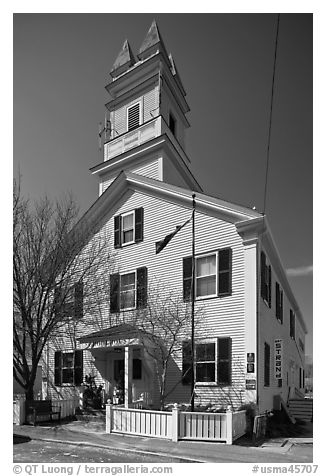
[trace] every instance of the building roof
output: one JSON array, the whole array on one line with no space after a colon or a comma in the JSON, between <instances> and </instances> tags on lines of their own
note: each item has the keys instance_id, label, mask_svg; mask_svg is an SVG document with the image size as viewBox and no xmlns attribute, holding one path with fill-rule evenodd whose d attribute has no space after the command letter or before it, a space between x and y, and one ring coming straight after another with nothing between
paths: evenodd
<instances>
[{"instance_id":1,"label":"building roof","mask_svg":"<svg viewBox=\"0 0 326 476\"><path fill-rule=\"evenodd\" d=\"M110 72L111 76L114 77L120 74L125 71L130 67L135 64L135 58L130 46L128 40L126 39L116 59Z\"/></svg>"},{"instance_id":2,"label":"building roof","mask_svg":"<svg viewBox=\"0 0 326 476\"><path fill-rule=\"evenodd\" d=\"M153 47L160 45L161 49L165 54L168 57L166 49L158 28L157 24L155 19L154 19L143 41L139 50L138 59L142 59L152 52Z\"/></svg>"},{"instance_id":3,"label":"building roof","mask_svg":"<svg viewBox=\"0 0 326 476\"><path fill-rule=\"evenodd\" d=\"M106 341L116 341L122 339L133 339L139 337L141 330L130 324L123 323L123 324L118 325L108 328L102 329L99 331L93 332L82 337L78 339L80 343L96 343Z\"/></svg>"}]
</instances>

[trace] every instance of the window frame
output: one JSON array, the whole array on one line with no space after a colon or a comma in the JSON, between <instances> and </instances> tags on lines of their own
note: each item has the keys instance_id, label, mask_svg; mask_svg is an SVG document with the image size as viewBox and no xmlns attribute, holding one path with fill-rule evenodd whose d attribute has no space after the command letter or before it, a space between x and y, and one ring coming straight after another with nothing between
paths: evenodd
<instances>
[{"instance_id":1,"label":"window frame","mask_svg":"<svg viewBox=\"0 0 326 476\"><path fill-rule=\"evenodd\" d=\"M142 120L142 102L141 99L126 107L126 132L128 132L135 131L138 127L142 125L143 121ZM129 128L129 113L130 109L131 109L137 105L139 105L139 121L138 125L131 128Z\"/></svg>"},{"instance_id":2,"label":"window frame","mask_svg":"<svg viewBox=\"0 0 326 476\"><path fill-rule=\"evenodd\" d=\"M218 351L218 338L213 338L215 339L203 340L198 340L195 344L195 363L194 367L195 373L195 383L201 385L218 385L217 378L217 367L218 361L217 363ZM203 381L197 380L197 365L200 364L212 364L210 363L214 362L214 380L212 381ZM197 346L202 345L212 345L210 344L214 344L215 349L214 352L214 360L197 360Z\"/></svg>"},{"instance_id":3,"label":"window frame","mask_svg":"<svg viewBox=\"0 0 326 476\"><path fill-rule=\"evenodd\" d=\"M121 229L120 231L121 247L123 247L127 245L135 243L135 208L134 210L122 213L120 216L121 216ZM132 229L127 229L127 231L125 231L123 227L123 223L124 217L130 216L128 215L132 215L133 216ZM132 240L128 241L124 241L124 233L132 230L132 236L133 236Z\"/></svg>"},{"instance_id":4,"label":"window frame","mask_svg":"<svg viewBox=\"0 0 326 476\"><path fill-rule=\"evenodd\" d=\"M196 257L195 258L195 300L199 300L206 299L214 297L217 297L218 293L218 256L218 252L212 252L214 253L210 253ZM198 296L197 293L197 285L198 279L205 278L207 278L214 275L211 274L207 275L197 276L197 273L198 267L197 263L199 259L203 259L211 256L215 256L215 293L213 294Z\"/></svg>"},{"instance_id":5,"label":"window frame","mask_svg":"<svg viewBox=\"0 0 326 476\"><path fill-rule=\"evenodd\" d=\"M198 301L205 299L230 296L232 295L232 270L233 264L232 247L225 247L220 249L195 256L195 300ZM198 296L197 293L197 280L201 278L206 277L213 276L212 274L198 277L197 275L198 263L197 265L198 260L207 257L215 255L215 293L213 294ZM230 262L230 266L229 270L224 270L220 271L219 261L220 259L220 253L227 250L228 250L230 254L229 256ZM220 274L229 274L230 278L229 292L219 292L219 284Z\"/></svg>"},{"instance_id":6,"label":"window frame","mask_svg":"<svg viewBox=\"0 0 326 476\"><path fill-rule=\"evenodd\" d=\"M135 310L137 307L137 270L133 269L135 270L131 270L121 273L119 273L120 277L119 294L119 305L120 311L126 311ZM127 275L131 275L132 273L134 276L134 290L133 288L134 296L134 306L132 307L128 307L126 308L122 307L123 300L122 297L122 293L127 291L122 291L122 286L121 281L122 283L122 277Z\"/></svg>"},{"instance_id":7,"label":"window frame","mask_svg":"<svg viewBox=\"0 0 326 476\"><path fill-rule=\"evenodd\" d=\"M222 336L220 337L200 339L195 341L195 358L194 367L195 377L194 375L195 386L209 386L228 387L232 386L232 338L229 336ZM191 356L191 341L185 339L182 343L182 384L186 386L191 384L192 375ZM197 363L211 363L214 362L214 381L206 381L206 382L197 380ZM208 345L210 344L214 344L215 350L214 360L197 360L197 345ZM219 381L219 361L224 362L228 361L228 382ZM228 359L223 359L219 360L219 349L220 341L225 339L229 342L228 346L229 354ZM189 369L186 376L184 374L187 367Z\"/></svg>"},{"instance_id":8,"label":"window frame","mask_svg":"<svg viewBox=\"0 0 326 476\"><path fill-rule=\"evenodd\" d=\"M54 385L58 387L65 387L78 386L82 385L83 380L84 364L84 358L82 349L77 349L66 351L56 350L54 353L54 373L55 377L54 381ZM63 371L66 369L70 369L72 372L72 381L64 381L63 376ZM64 366L64 356L68 356L68 355L72 354L72 366ZM82 373L79 376L79 383L76 383L76 375L78 371ZM78 351L79 355L79 364L76 364L76 355ZM58 372L59 374L59 382L57 383ZM57 355L59 359L59 362L57 362Z\"/></svg>"}]
</instances>

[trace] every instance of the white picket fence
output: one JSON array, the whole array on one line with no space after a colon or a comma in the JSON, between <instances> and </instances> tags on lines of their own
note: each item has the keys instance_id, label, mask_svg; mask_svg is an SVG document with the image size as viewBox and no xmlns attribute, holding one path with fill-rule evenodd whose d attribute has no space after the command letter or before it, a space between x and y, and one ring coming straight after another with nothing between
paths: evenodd
<instances>
[{"instance_id":1,"label":"white picket fence","mask_svg":"<svg viewBox=\"0 0 326 476\"><path fill-rule=\"evenodd\" d=\"M64 399L58 400L52 399L52 408L55 412L61 409L61 415L60 415L62 419L76 415L75 414L76 409L79 405L79 397L69 399ZM25 396L14 398L13 403L13 424L21 425L25 423Z\"/></svg>"},{"instance_id":2,"label":"white picket fence","mask_svg":"<svg viewBox=\"0 0 326 476\"><path fill-rule=\"evenodd\" d=\"M219 441L231 444L246 432L246 416L245 411L220 413L188 412L180 412L177 407L173 408L171 412L157 411L116 407L109 403L106 407L106 433L119 433L169 439L176 442L180 439L207 441Z\"/></svg>"}]
</instances>

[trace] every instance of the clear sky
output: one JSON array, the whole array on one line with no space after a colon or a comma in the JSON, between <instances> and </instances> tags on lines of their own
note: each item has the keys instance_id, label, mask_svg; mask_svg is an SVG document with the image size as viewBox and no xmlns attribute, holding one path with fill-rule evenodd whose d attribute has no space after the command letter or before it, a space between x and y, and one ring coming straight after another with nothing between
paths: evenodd
<instances>
[{"instance_id":1,"label":"clear sky","mask_svg":"<svg viewBox=\"0 0 326 476\"><path fill-rule=\"evenodd\" d=\"M94 202L98 195L96 179L90 175L89 168L101 162L102 156L98 149L98 124L104 117L104 105L109 99L104 87L108 82L109 72L126 37L136 55L154 16L168 51L172 53L185 88L191 111L188 116L191 126L187 135L187 152L191 160L193 172L206 193L262 211L263 205L266 156L276 21L276 14L14 14L14 69L14 175L20 170L23 182L23 193L34 199L46 193L55 198L68 191L73 193L83 212ZM274 104L266 214L285 269L309 330L306 342L306 354L312 354L312 267L313 259L312 236L313 231L312 194L313 181L312 134L312 14L281 14L275 82Z\"/></svg>"}]
</instances>

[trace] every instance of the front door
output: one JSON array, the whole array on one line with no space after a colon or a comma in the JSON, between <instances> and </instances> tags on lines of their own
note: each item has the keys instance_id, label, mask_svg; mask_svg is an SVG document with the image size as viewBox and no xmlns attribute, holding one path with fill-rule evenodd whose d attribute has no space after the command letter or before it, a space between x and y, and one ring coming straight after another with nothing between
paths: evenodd
<instances>
[{"instance_id":1,"label":"front door","mask_svg":"<svg viewBox=\"0 0 326 476\"><path fill-rule=\"evenodd\" d=\"M115 401L114 403L123 404L124 402L124 388L125 384L124 379L125 375L124 368L124 360L122 359L115 359L114 362L114 384L113 397Z\"/></svg>"}]
</instances>

